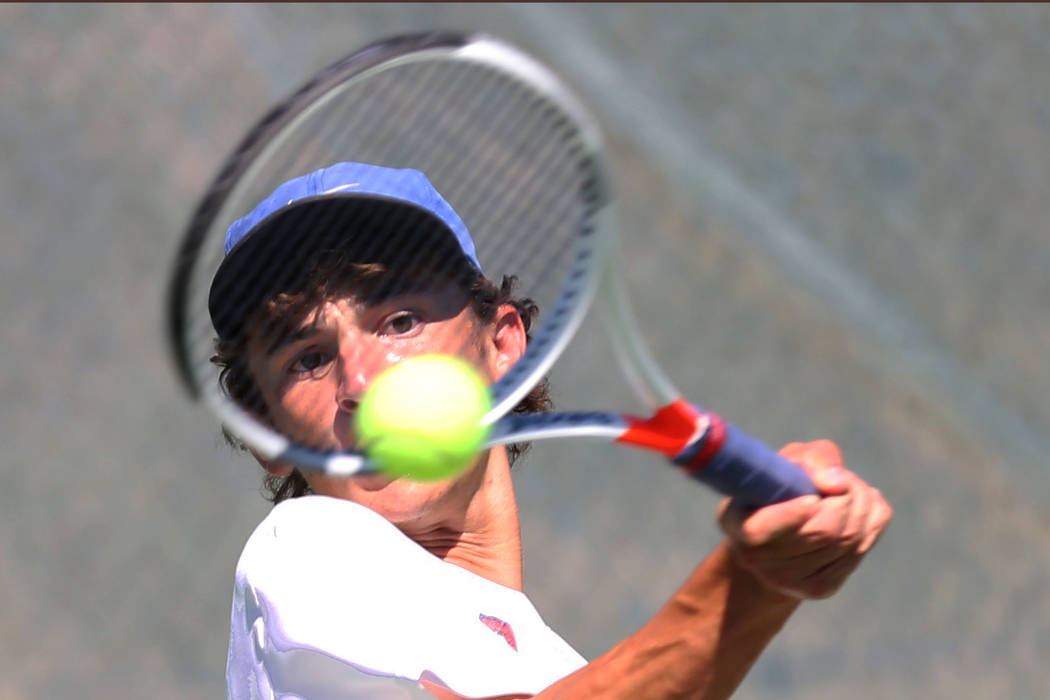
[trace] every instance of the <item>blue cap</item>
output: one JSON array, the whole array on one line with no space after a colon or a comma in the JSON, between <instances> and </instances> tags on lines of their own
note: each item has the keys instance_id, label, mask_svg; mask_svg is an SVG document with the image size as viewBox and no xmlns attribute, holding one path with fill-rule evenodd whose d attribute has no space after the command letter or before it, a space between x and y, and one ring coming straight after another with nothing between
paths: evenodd
<instances>
[{"instance_id":1,"label":"blue cap","mask_svg":"<svg viewBox=\"0 0 1050 700\"><path fill-rule=\"evenodd\" d=\"M394 218L398 212L406 212L419 234L437 237L454 246L477 271L481 270L473 241L464 223L421 171L410 169L396 169L361 163L341 162L285 182L245 216L235 221L227 230L224 243L225 257L214 275L209 296L209 309L213 323L222 338L233 335L247 304L258 294L267 278L290 272L281 268L281 263L294 257L296 253L322 240L329 242L333 236L351 239L362 248L386 243L387 254L396 255L415 240L400 230L394 236L388 228L363 226L354 230L325 230L321 210L351 207L358 213L371 214L378 220ZM308 210L313 216L306 227L292 225ZM270 269L262 272L258 263L260 257L271 261Z\"/></svg>"},{"instance_id":2,"label":"blue cap","mask_svg":"<svg viewBox=\"0 0 1050 700\"><path fill-rule=\"evenodd\" d=\"M421 208L438 217L455 236L462 251L477 269L482 269L476 255L474 243L464 223L448 203L437 191L421 171L410 169L396 169L361 163L341 162L285 182L248 214L234 222L228 230L225 239L226 255L264 219L306 198L326 196L351 197L366 195L376 195L402 201Z\"/></svg>"}]
</instances>

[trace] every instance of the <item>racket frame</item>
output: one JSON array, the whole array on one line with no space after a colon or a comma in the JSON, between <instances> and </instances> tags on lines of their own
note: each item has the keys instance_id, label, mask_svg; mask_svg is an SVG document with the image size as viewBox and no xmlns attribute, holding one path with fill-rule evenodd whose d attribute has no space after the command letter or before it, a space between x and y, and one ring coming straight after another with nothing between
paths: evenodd
<instances>
[{"instance_id":1,"label":"racket frame","mask_svg":"<svg viewBox=\"0 0 1050 700\"><path fill-rule=\"evenodd\" d=\"M584 174L579 183L583 212L573 239L575 248L561 289L520 359L491 387L493 406L482 421L491 429L487 445L567 437L598 437L659 452L691 476L720 491L757 505L815 491L804 472L758 441L724 422L720 417L685 402L657 364L637 328L624 291L615 248L613 200L598 123L556 75L521 51L489 36L434 33L393 38L371 45L329 66L262 118L228 159L194 213L177 254L168 296L168 331L179 376L192 398L205 402L229 430L261 458L343 476L375 471L365 455L352 451L317 450L300 446L263 424L223 392L212 367L202 376L195 368L188 339L187 288L192 285L202 249L217 222L268 161L291 135L289 127L313 114L341 92L377 72L420 61L434 59L464 61L492 68L542 97L573 129L569 147L579 151L575 164ZM596 297L626 380L653 412L649 419L604 411L546 414L511 414L511 410L548 372L574 336Z\"/></svg>"},{"instance_id":2,"label":"racket frame","mask_svg":"<svg viewBox=\"0 0 1050 700\"><path fill-rule=\"evenodd\" d=\"M583 187L587 212L581 219L583 227L574 238L575 249L563 286L521 359L491 389L494 404L482 422L492 427L519 402L548 372L574 336L592 304L610 256L614 231L612 198L604 160L600 129L586 108L554 73L519 49L487 35L435 32L386 39L354 53L327 67L264 116L244 138L225 163L191 217L177 253L167 299L169 344L180 381L192 398L206 404L227 429L263 459L285 462L335 475L349 475L373 470L364 455L353 451L328 451L302 447L265 425L224 393L213 370L197 370L188 338L187 289L193 285L194 275L207 274L196 266L213 227L227 215L224 210L254 173L265 167L269 155L278 151L295 123L305 119L340 94L340 90L375 73L409 63L435 59L467 61L493 68L518 81L556 108L573 127L575 146L580 150L579 167L587 172ZM519 437L493 428L489 446L503 442L577 435L614 436L613 423L622 423L617 414L571 414L603 416L607 419L569 427L537 426Z\"/></svg>"}]
</instances>

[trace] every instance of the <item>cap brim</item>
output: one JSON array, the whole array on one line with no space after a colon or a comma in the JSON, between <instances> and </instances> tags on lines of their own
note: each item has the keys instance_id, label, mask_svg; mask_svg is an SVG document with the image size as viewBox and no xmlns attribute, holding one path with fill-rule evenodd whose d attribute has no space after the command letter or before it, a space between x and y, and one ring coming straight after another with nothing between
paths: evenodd
<instances>
[{"instance_id":1,"label":"cap brim","mask_svg":"<svg viewBox=\"0 0 1050 700\"><path fill-rule=\"evenodd\" d=\"M300 199L266 217L242 238L224 258L213 277L208 304L213 324L220 337L226 338L238 333L244 318L261 300L293 284L303 276L307 259L319 250L338 251L354 262L383 264L397 268L411 261L442 261L450 269L472 264L464 253L454 234L441 219L427 210L402 200L371 194L345 193Z\"/></svg>"}]
</instances>

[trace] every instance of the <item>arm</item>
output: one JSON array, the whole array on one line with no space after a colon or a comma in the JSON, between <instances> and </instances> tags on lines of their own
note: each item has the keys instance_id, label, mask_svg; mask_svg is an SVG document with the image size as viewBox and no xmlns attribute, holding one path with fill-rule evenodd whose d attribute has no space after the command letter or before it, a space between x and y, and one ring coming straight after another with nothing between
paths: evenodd
<instances>
[{"instance_id":1,"label":"arm","mask_svg":"<svg viewBox=\"0 0 1050 700\"><path fill-rule=\"evenodd\" d=\"M827 597L840 587L875 543L889 521L892 512L880 493L843 468L841 456L832 442L787 445L781 453L805 467L823 497L808 496L747 512L724 500L719 511L719 522L727 536L647 625L602 656L536 695L541 698L608 698L655 697L726 698L732 694L772 638L776 635L803 599ZM444 690L425 685L439 698L457 698Z\"/></svg>"},{"instance_id":2,"label":"arm","mask_svg":"<svg viewBox=\"0 0 1050 700\"><path fill-rule=\"evenodd\" d=\"M727 542L722 542L690 576L684 584L644 627L589 664L539 693L535 698L674 698L685 697L724 698L731 695L765 647L800 603L799 599L769 589L735 562ZM422 685L442 700L458 699L462 696L424 681ZM524 695L500 696L499 700L529 697Z\"/></svg>"},{"instance_id":3,"label":"arm","mask_svg":"<svg viewBox=\"0 0 1050 700\"><path fill-rule=\"evenodd\" d=\"M545 690L537 697L651 697L670 698L687 697L724 698L732 694L760 654L799 604L801 600L769 589L734 561L727 542L722 542L691 575L685 583L644 627L584 668Z\"/></svg>"}]
</instances>

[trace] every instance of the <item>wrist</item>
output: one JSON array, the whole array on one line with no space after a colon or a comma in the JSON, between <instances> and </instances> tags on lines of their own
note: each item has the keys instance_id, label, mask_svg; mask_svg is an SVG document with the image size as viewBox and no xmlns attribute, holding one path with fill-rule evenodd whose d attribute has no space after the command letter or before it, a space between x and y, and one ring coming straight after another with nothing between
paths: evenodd
<instances>
[{"instance_id":1,"label":"wrist","mask_svg":"<svg viewBox=\"0 0 1050 700\"><path fill-rule=\"evenodd\" d=\"M734 586L743 591L749 592L755 599L756 604L765 603L772 607L784 607L792 610L806 598L788 589L778 586L761 575L740 552L728 538L722 542L721 547L724 552L729 579L734 582Z\"/></svg>"}]
</instances>

